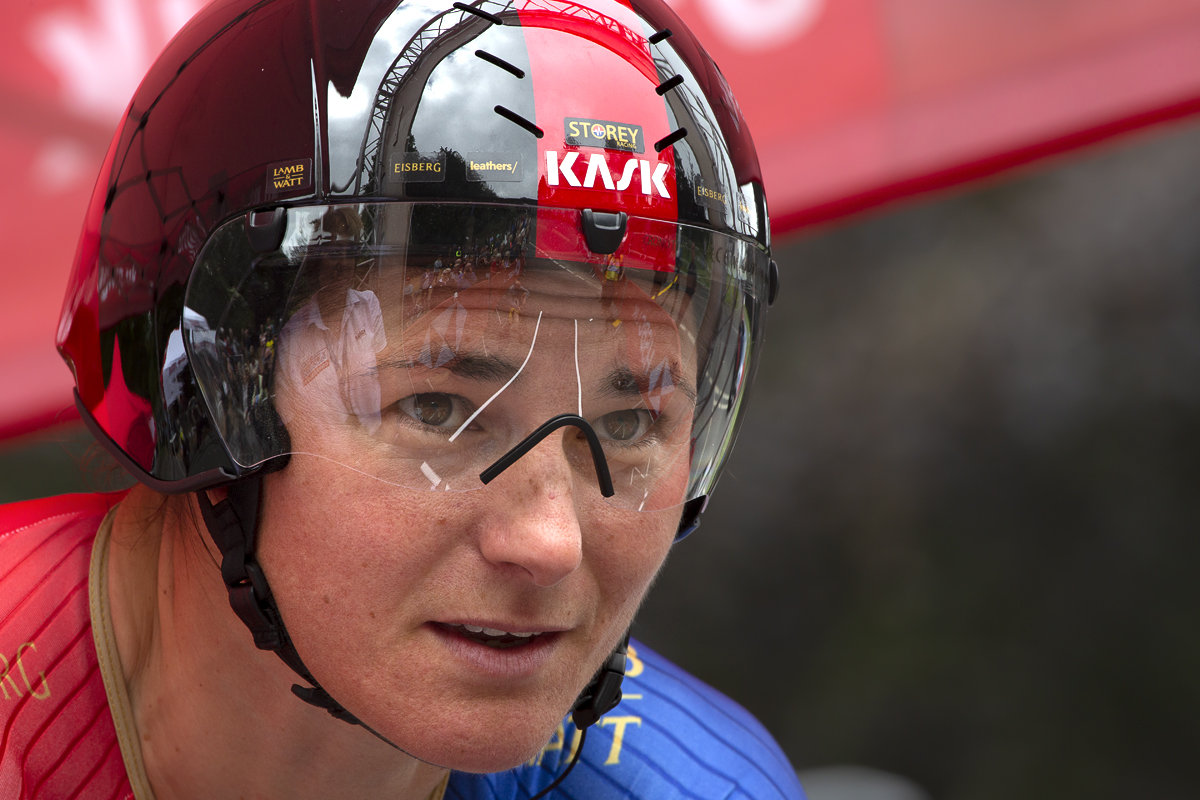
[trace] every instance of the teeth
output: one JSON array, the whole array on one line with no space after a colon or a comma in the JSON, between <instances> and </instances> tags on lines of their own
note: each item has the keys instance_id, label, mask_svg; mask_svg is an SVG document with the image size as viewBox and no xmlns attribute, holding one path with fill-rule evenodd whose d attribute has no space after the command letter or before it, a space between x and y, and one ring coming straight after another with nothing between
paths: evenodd
<instances>
[{"instance_id":1,"label":"teeth","mask_svg":"<svg viewBox=\"0 0 1200 800\"><path fill-rule=\"evenodd\" d=\"M495 637L500 637L510 635L522 638L528 638L543 633L539 631L535 632L508 632L492 628L467 624L461 626L468 632L477 634L481 633L488 636Z\"/></svg>"}]
</instances>

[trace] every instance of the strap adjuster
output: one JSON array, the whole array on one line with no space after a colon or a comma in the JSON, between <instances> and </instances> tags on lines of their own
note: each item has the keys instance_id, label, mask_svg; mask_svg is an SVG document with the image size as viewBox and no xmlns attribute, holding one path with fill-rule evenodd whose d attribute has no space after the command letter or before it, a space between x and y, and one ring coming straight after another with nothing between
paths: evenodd
<instances>
[{"instance_id":1,"label":"strap adjuster","mask_svg":"<svg viewBox=\"0 0 1200 800\"><path fill-rule=\"evenodd\" d=\"M283 646L284 642L279 626L274 623L261 603L252 584L243 584L229 588L228 593L231 607L251 632L256 646L264 650L278 650Z\"/></svg>"}]
</instances>

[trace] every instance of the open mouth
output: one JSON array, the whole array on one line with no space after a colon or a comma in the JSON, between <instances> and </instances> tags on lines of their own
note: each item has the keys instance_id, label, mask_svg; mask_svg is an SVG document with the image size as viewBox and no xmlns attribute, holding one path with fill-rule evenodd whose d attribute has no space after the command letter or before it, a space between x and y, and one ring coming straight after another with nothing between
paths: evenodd
<instances>
[{"instance_id":1,"label":"open mouth","mask_svg":"<svg viewBox=\"0 0 1200 800\"><path fill-rule=\"evenodd\" d=\"M528 645L546 635L542 632L508 632L480 626L459 624L437 623L440 627L458 634L471 641L495 649L508 649Z\"/></svg>"}]
</instances>

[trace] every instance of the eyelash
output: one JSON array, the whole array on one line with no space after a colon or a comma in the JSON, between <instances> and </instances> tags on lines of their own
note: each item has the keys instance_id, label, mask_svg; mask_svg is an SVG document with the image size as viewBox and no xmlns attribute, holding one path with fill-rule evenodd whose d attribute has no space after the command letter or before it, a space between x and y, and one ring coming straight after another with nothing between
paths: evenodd
<instances>
[{"instance_id":1,"label":"eyelash","mask_svg":"<svg viewBox=\"0 0 1200 800\"><path fill-rule=\"evenodd\" d=\"M651 419L643 436L636 440L624 440L606 439L602 440L606 445L625 450L638 450L658 446L663 440L662 432L671 417L666 413L660 412L656 413L650 409L640 407L627 410L638 411L643 411L649 414ZM604 415L602 415L595 420L601 419Z\"/></svg>"},{"instance_id":2,"label":"eyelash","mask_svg":"<svg viewBox=\"0 0 1200 800\"><path fill-rule=\"evenodd\" d=\"M398 419L397 423L422 432L443 435L456 429L429 424L419 419L402 407L407 402L421 396L438 395L448 398L454 405L453 409L461 409L465 417L469 417L475 408L468 399L461 396L442 392L419 392L407 396L393 403L388 407ZM477 426L473 423L465 430L470 431Z\"/></svg>"}]
</instances>

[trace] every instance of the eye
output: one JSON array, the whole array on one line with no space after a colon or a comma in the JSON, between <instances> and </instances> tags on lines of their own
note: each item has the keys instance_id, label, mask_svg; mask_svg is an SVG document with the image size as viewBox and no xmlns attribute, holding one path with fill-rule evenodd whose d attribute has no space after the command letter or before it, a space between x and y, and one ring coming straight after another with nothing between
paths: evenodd
<instances>
[{"instance_id":1,"label":"eye","mask_svg":"<svg viewBox=\"0 0 1200 800\"><path fill-rule=\"evenodd\" d=\"M594 426L601 438L624 442L633 441L642 437L649 428L653 421L649 411L642 409L627 409L608 413L597 420L597 424Z\"/></svg>"},{"instance_id":2,"label":"eye","mask_svg":"<svg viewBox=\"0 0 1200 800\"><path fill-rule=\"evenodd\" d=\"M423 393L410 396L398 402L398 408L420 423L433 427L456 427L462 424L468 414L465 403L460 399L444 393Z\"/></svg>"}]
</instances>

